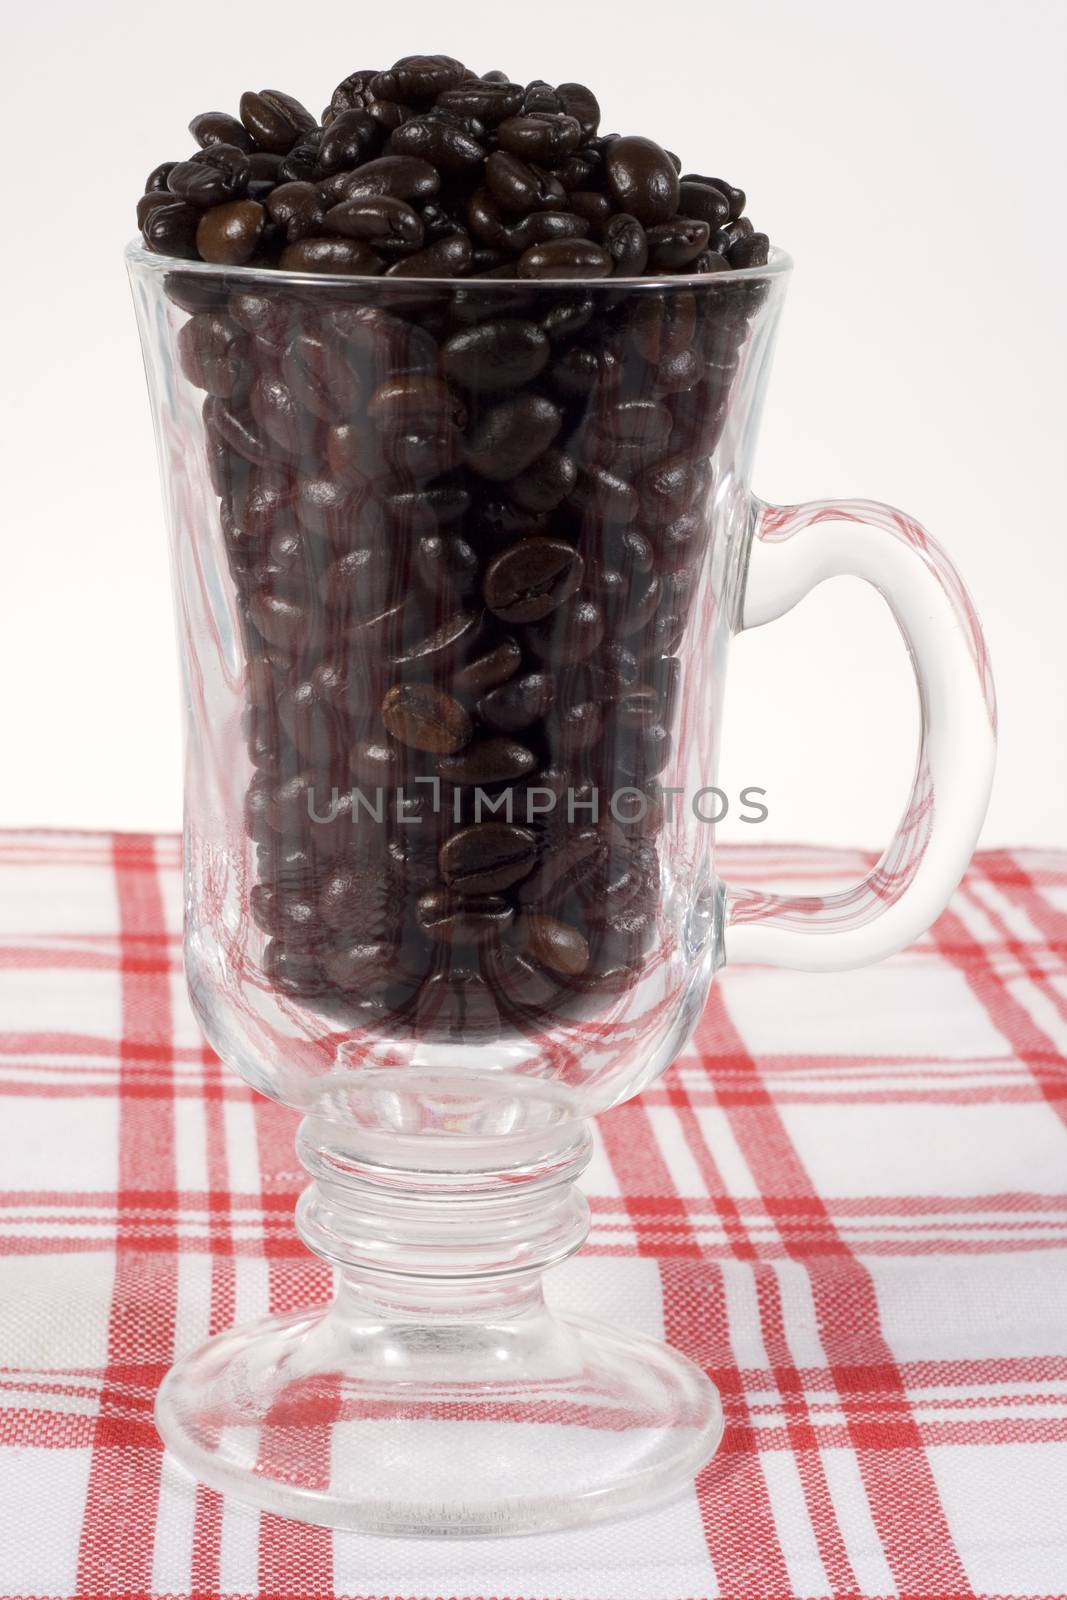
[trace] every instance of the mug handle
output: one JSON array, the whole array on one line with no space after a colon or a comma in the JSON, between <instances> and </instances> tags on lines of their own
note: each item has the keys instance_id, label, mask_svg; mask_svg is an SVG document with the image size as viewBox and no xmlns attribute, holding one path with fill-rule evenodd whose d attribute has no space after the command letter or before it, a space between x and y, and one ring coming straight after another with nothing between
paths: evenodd
<instances>
[{"instance_id":1,"label":"mug handle","mask_svg":"<svg viewBox=\"0 0 1067 1600\"><path fill-rule=\"evenodd\" d=\"M893 507L866 500L824 501L780 508L753 500L754 522L742 592L739 632L779 618L826 578L856 575L874 585L886 599L909 649L919 693L921 727L917 763L909 801L894 837L871 872L849 888L827 895L790 896L726 887L725 959L822 972L860 967L887 957L926 930L943 910L969 862L987 807L995 760L996 722L995 696L987 648L971 599L952 563L919 523Z\"/></svg>"}]
</instances>

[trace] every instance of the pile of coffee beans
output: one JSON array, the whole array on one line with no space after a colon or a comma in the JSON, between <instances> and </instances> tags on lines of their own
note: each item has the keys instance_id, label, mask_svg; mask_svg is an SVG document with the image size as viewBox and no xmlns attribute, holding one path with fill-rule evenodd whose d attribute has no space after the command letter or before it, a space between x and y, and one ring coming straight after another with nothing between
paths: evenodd
<instances>
[{"instance_id":1,"label":"pile of coffee beans","mask_svg":"<svg viewBox=\"0 0 1067 1600\"><path fill-rule=\"evenodd\" d=\"M604 1010L639 980L662 937L663 772L673 754L682 649L706 564L716 447L763 278L721 273L766 262L767 242L741 216L745 196L720 180L678 175L678 160L647 139L599 136L597 101L582 85L517 84L434 55L345 78L319 125L292 97L271 90L243 95L239 121L217 112L193 119L201 154L153 172L140 211L145 240L159 253L216 263L218 272L168 271L167 294L188 318L176 333L179 366L203 398L205 444L247 660L246 744L253 767L244 814L256 861L249 911L262 936L260 968L273 989L348 1023L448 1039L531 1033ZM702 283L612 285L589 279L704 274ZM242 271L247 266L348 276L314 279Z\"/></svg>"},{"instance_id":2,"label":"pile of coffee beans","mask_svg":"<svg viewBox=\"0 0 1067 1600\"><path fill-rule=\"evenodd\" d=\"M273 89L242 94L238 118L223 112L202 112L189 125L199 149L185 160L164 162L150 173L136 213L144 242L155 252L224 265L272 265L291 271L411 277L481 277L573 279L711 272L766 264L769 240L744 215L745 193L721 179L681 172L679 158L646 137L599 133L600 107L584 84L513 83L502 71L478 75L450 56L405 57L388 70L356 70L338 85L320 121L291 95Z\"/></svg>"}]
</instances>

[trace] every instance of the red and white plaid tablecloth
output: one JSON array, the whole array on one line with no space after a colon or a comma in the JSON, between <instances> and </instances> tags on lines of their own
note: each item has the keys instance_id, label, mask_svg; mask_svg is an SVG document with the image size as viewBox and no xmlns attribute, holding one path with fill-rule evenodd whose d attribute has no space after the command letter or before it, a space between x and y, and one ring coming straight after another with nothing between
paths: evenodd
<instances>
[{"instance_id":1,"label":"red and white plaid tablecloth","mask_svg":"<svg viewBox=\"0 0 1067 1600\"><path fill-rule=\"evenodd\" d=\"M550 1276L555 1300L666 1338L710 1370L724 1394L729 1429L721 1452L690 1495L658 1513L582 1532L498 1541L394 1541L305 1527L246 1510L191 1482L164 1460L150 1417L154 1389L173 1356L234 1320L324 1297L327 1270L300 1247L290 1217L302 1177L293 1155L294 1118L227 1075L197 1036L181 980L178 842L172 837L24 833L0 835L0 1587L3 1597L219 1597L534 1600L780 1600L790 1597L1064 1597L1067 1577L1067 855L986 852L931 935L880 968L829 978L741 968L723 973L692 1046L653 1090L598 1120L596 1157L584 1183L595 1218L586 1250ZM722 852L733 880L794 888L856 876L856 854L767 848Z\"/></svg>"}]
</instances>

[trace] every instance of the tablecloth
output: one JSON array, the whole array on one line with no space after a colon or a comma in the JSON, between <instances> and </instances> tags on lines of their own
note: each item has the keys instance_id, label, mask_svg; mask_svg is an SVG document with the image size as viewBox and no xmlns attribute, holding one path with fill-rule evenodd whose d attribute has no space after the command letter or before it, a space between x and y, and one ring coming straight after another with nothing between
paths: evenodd
<instances>
[{"instance_id":1,"label":"tablecloth","mask_svg":"<svg viewBox=\"0 0 1067 1600\"><path fill-rule=\"evenodd\" d=\"M1063 1597L1067 1572L1067 856L1032 850L980 854L940 923L910 950L870 970L828 978L743 967L723 972L690 1048L647 1094L597 1120L595 1157L584 1181L594 1219L587 1248L549 1277L553 1300L666 1338L707 1367L725 1396L724 1447L689 1494L661 1511L585 1531L498 1541L397 1541L302 1526L250 1511L192 1483L163 1456L150 1416L154 1389L172 1357L233 1320L324 1298L328 1271L298 1244L290 1214L303 1177L292 1152L295 1116L248 1091L203 1046L185 1000L180 960L179 844L173 836L7 833L0 837L0 1587L3 1597L157 1597L403 1600L813 1600L817 1597ZM858 853L767 847L723 850L724 873L737 881L795 889L848 880L866 863Z\"/></svg>"}]
</instances>

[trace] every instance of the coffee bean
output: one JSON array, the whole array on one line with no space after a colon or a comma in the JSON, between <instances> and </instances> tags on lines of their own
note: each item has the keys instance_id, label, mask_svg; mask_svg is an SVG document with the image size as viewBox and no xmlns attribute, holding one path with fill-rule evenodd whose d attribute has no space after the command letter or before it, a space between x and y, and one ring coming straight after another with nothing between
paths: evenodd
<instances>
[{"instance_id":1,"label":"coffee bean","mask_svg":"<svg viewBox=\"0 0 1067 1600\"><path fill-rule=\"evenodd\" d=\"M180 199L204 209L241 198L247 189L251 174L249 158L243 150L233 145L212 144L192 158L173 167L168 176L168 190Z\"/></svg>"},{"instance_id":2,"label":"coffee bean","mask_svg":"<svg viewBox=\"0 0 1067 1600\"><path fill-rule=\"evenodd\" d=\"M583 973L589 962L589 944L579 930L543 913L530 912L523 917L519 926L519 938L522 945L537 962L553 971L569 977Z\"/></svg>"},{"instance_id":3,"label":"coffee bean","mask_svg":"<svg viewBox=\"0 0 1067 1600\"><path fill-rule=\"evenodd\" d=\"M498 482L504 482L518 475L551 445L562 423L562 413L548 398L534 394L501 401L483 414L469 436L466 454L468 465L483 478Z\"/></svg>"},{"instance_id":4,"label":"coffee bean","mask_svg":"<svg viewBox=\"0 0 1067 1600\"><path fill-rule=\"evenodd\" d=\"M612 273L614 263L611 256L605 248L588 239L576 238L557 238L532 246L523 253L518 262L519 278L589 279L606 277Z\"/></svg>"},{"instance_id":5,"label":"coffee bean","mask_svg":"<svg viewBox=\"0 0 1067 1600\"><path fill-rule=\"evenodd\" d=\"M486 653L474 659L455 673L453 683L458 692L475 695L483 693L510 679L522 664L522 652L516 641L508 637Z\"/></svg>"},{"instance_id":6,"label":"coffee bean","mask_svg":"<svg viewBox=\"0 0 1067 1600\"><path fill-rule=\"evenodd\" d=\"M327 229L349 238L367 240L378 254L390 255L417 250L423 243L423 224L416 211L405 202L391 197L350 197L329 209L323 222Z\"/></svg>"},{"instance_id":7,"label":"coffee bean","mask_svg":"<svg viewBox=\"0 0 1067 1600\"><path fill-rule=\"evenodd\" d=\"M157 253L189 259L197 257L199 229L203 214L194 207L175 199L172 203L155 205L148 211L140 227L146 246Z\"/></svg>"},{"instance_id":8,"label":"coffee bean","mask_svg":"<svg viewBox=\"0 0 1067 1600\"><path fill-rule=\"evenodd\" d=\"M265 90L259 93L248 91L240 97L240 121L260 149L284 156L296 143L302 132L315 125L314 120L307 111L296 102L276 91Z\"/></svg>"},{"instance_id":9,"label":"coffee bean","mask_svg":"<svg viewBox=\"0 0 1067 1600\"><path fill-rule=\"evenodd\" d=\"M364 111L356 109L339 114L326 129L317 153L316 172L320 177L339 172L346 172L372 156L380 146L382 134L378 124Z\"/></svg>"},{"instance_id":10,"label":"coffee bean","mask_svg":"<svg viewBox=\"0 0 1067 1600\"><path fill-rule=\"evenodd\" d=\"M682 176L682 184L694 184L718 190L726 199L729 209L730 220L734 221L741 217L745 209L746 199L744 191L731 185L720 179L708 177L694 173L687 173ZM698 212L688 214L703 215Z\"/></svg>"},{"instance_id":11,"label":"coffee bean","mask_svg":"<svg viewBox=\"0 0 1067 1600\"><path fill-rule=\"evenodd\" d=\"M278 263L282 270L295 272L372 275L382 270L383 262L364 241L333 237L304 238L285 247Z\"/></svg>"},{"instance_id":12,"label":"coffee bean","mask_svg":"<svg viewBox=\"0 0 1067 1600\"><path fill-rule=\"evenodd\" d=\"M486 822L460 829L441 846L438 859L441 875L448 887L466 896L495 893L511 887L530 874L536 864L538 851L537 836L528 828L496 822Z\"/></svg>"},{"instance_id":13,"label":"coffee bean","mask_svg":"<svg viewBox=\"0 0 1067 1600\"><path fill-rule=\"evenodd\" d=\"M537 764L534 754L524 745L508 737L491 737L477 740L459 754L444 756L438 764L438 771L443 780L455 785L476 785L480 787L519 780L534 770Z\"/></svg>"},{"instance_id":14,"label":"coffee bean","mask_svg":"<svg viewBox=\"0 0 1067 1600\"><path fill-rule=\"evenodd\" d=\"M752 233L751 235L738 239L727 252L727 258L732 268L765 267L769 258L769 239L765 233Z\"/></svg>"},{"instance_id":15,"label":"coffee bean","mask_svg":"<svg viewBox=\"0 0 1067 1600\"><path fill-rule=\"evenodd\" d=\"M483 590L486 603L494 614L509 623L526 623L539 621L572 596L580 585L584 569L582 559L572 546L561 540L532 538L519 541L494 559L487 570Z\"/></svg>"},{"instance_id":16,"label":"coffee bean","mask_svg":"<svg viewBox=\"0 0 1067 1600\"><path fill-rule=\"evenodd\" d=\"M196 387L226 399L233 394L244 373L247 339L242 329L231 319L218 313L204 312L192 316L179 332L177 340L178 357L185 375Z\"/></svg>"},{"instance_id":17,"label":"coffee bean","mask_svg":"<svg viewBox=\"0 0 1067 1600\"><path fill-rule=\"evenodd\" d=\"M387 270L388 277L458 277L467 271L471 265L472 249L469 237L463 233L457 233L439 239L424 248L393 263Z\"/></svg>"},{"instance_id":18,"label":"coffee bean","mask_svg":"<svg viewBox=\"0 0 1067 1600\"><path fill-rule=\"evenodd\" d=\"M550 349L546 335L535 322L514 318L498 318L458 332L445 341L441 349L442 367L447 377L469 391L477 393L511 389L527 383L539 375L547 363Z\"/></svg>"},{"instance_id":19,"label":"coffee bean","mask_svg":"<svg viewBox=\"0 0 1067 1600\"><path fill-rule=\"evenodd\" d=\"M649 266L652 271L674 271L689 265L707 246L710 230L707 222L687 217L678 217L650 228L647 233L649 252Z\"/></svg>"},{"instance_id":20,"label":"coffee bean","mask_svg":"<svg viewBox=\"0 0 1067 1600\"><path fill-rule=\"evenodd\" d=\"M467 898L448 890L435 890L422 895L417 902L416 917L419 928L435 942L448 945L479 945L504 933L514 919L514 907L501 895L486 895Z\"/></svg>"},{"instance_id":21,"label":"coffee bean","mask_svg":"<svg viewBox=\"0 0 1067 1600\"><path fill-rule=\"evenodd\" d=\"M594 601L579 593L541 621L524 628L524 637L533 653L540 659L566 665L584 660L597 648L604 636L605 623L602 611Z\"/></svg>"},{"instance_id":22,"label":"coffee bean","mask_svg":"<svg viewBox=\"0 0 1067 1600\"><path fill-rule=\"evenodd\" d=\"M482 144L459 127L446 122L423 116L413 118L392 131L388 139L387 153L418 158L427 161L443 172L462 172L483 162L487 153Z\"/></svg>"},{"instance_id":23,"label":"coffee bean","mask_svg":"<svg viewBox=\"0 0 1067 1600\"><path fill-rule=\"evenodd\" d=\"M679 191L679 208L684 216L702 220L709 225L709 230L713 231L725 225L730 219L730 202L721 189L710 184L683 179Z\"/></svg>"},{"instance_id":24,"label":"coffee bean","mask_svg":"<svg viewBox=\"0 0 1067 1600\"><path fill-rule=\"evenodd\" d=\"M476 610L459 610L425 633L421 633L412 641L406 642L391 658L395 666L411 673L432 673L466 655L480 644L484 628L482 614Z\"/></svg>"},{"instance_id":25,"label":"coffee bean","mask_svg":"<svg viewBox=\"0 0 1067 1600\"><path fill-rule=\"evenodd\" d=\"M382 720L389 733L402 744L435 754L452 755L468 743L471 735L470 719L461 705L445 692L428 684L410 683L396 685L388 691L382 705Z\"/></svg>"},{"instance_id":26,"label":"coffee bean","mask_svg":"<svg viewBox=\"0 0 1067 1600\"><path fill-rule=\"evenodd\" d=\"M310 182L290 182L281 184L272 190L266 201L266 210L272 222L284 231L287 242L292 243L322 230L325 212L318 190Z\"/></svg>"},{"instance_id":27,"label":"coffee bean","mask_svg":"<svg viewBox=\"0 0 1067 1600\"><path fill-rule=\"evenodd\" d=\"M477 703L477 711L482 720L498 731L508 733L520 732L542 718L550 708L555 697L555 680L551 673L531 673L514 677L486 693Z\"/></svg>"},{"instance_id":28,"label":"coffee bean","mask_svg":"<svg viewBox=\"0 0 1067 1600\"><path fill-rule=\"evenodd\" d=\"M439 378L414 374L388 379L375 390L368 403L367 414L383 431L399 431L415 426L444 426L455 423L462 426L465 421L465 411L459 399L444 381Z\"/></svg>"},{"instance_id":29,"label":"coffee bean","mask_svg":"<svg viewBox=\"0 0 1067 1600\"><path fill-rule=\"evenodd\" d=\"M573 458L563 451L549 448L541 454L525 471L517 476L508 487L511 497L518 506L532 513L552 511L573 491L577 478L577 468Z\"/></svg>"},{"instance_id":30,"label":"coffee bean","mask_svg":"<svg viewBox=\"0 0 1067 1600\"><path fill-rule=\"evenodd\" d=\"M362 163L354 172L345 174L342 180L343 193L341 197L354 200L387 197L407 202L424 201L437 194L441 185L440 173L428 162L412 156L390 155Z\"/></svg>"},{"instance_id":31,"label":"coffee bean","mask_svg":"<svg viewBox=\"0 0 1067 1600\"><path fill-rule=\"evenodd\" d=\"M630 213L645 225L661 223L673 216L679 204L679 182L677 172L667 153L658 145L646 138L632 136L616 139L607 151L605 162L606 173L613 196L620 210Z\"/></svg>"}]
</instances>

